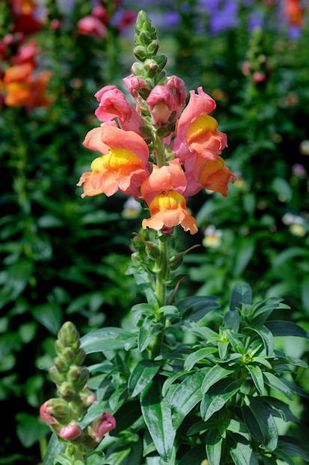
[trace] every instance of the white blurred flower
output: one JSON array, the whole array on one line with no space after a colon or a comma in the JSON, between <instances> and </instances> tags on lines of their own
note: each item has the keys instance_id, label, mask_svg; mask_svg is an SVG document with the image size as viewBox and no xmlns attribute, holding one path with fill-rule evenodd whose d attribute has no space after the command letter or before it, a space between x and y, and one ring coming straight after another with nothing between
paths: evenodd
<instances>
[{"instance_id":1,"label":"white blurred flower","mask_svg":"<svg viewBox=\"0 0 309 465\"><path fill-rule=\"evenodd\" d=\"M205 247L216 248L220 246L221 244L222 231L215 229L217 228L213 225L209 225L204 231L204 236L205 236L202 242Z\"/></svg>"},{"instance_id":2,"label":"white blurred flower","mask_svg":"<svg viewBox=\"0 0 309 465\"><path fill-rule=\"evenodd\" d=\"M142 208L140 203L133 198L134 197L129 197L124 204L122 214L123 217L127 219L134 219L139 217Z\"/></svg>"}]
</instances>

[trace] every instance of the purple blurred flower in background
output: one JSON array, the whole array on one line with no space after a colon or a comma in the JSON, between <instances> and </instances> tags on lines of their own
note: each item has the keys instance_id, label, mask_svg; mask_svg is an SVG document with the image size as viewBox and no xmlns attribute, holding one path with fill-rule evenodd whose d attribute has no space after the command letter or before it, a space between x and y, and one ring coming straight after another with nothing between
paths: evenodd
<instances>
[{"instance_id":1,"label":"purple blurred flower in background","mask_svg":"<svg viewBox=\"0 0 309 465\"><path fill-rule=\"evenodd\" d=\"M226 0L222 1L218 0L199 0L199 8L201 12L205 12L209 18L209 29L212 34L217 34L226 30L234 28L238 25L239 20L238 15L238 5L237 1L233 0Z\"/></svg>"}]
</instances>

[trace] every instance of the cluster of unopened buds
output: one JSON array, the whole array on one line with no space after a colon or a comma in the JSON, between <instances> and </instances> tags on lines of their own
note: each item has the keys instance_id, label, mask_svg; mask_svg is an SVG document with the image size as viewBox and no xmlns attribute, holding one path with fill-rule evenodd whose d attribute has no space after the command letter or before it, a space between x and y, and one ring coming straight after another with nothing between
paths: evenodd
<instances>
[{"instance_id":1,"label":"cluster of unopened buds","mask_svg":"<svg viewBox=\"0 0 309 465\"><path fill-rule=\"evenodd\" d=\"M116 428L116 420L110 413L104 412L94 421L89 425L82 429L79 423L83 418L89 406L96 400L96 396L91 392L87 386L89 374L88 369L82 366L85 356L84 350L80 348L80 344L79 335L74 325L70 322L66 322L59 331L58 338L55 344L57 356L54 361L54 365L50 370L51 377L57 386L57 391L58 397L47 400L40 408L40 416L43 422L49 425L52 430L61 440L72 441L78 445L79 449L87 453L97 445L107 433Z\"/></svg>"},{"instance_id":2,"label":"cluster of unopened buds","mask_svg":"<svg viewBox=\"0 0 309 465\"><path fill-rule=\"evenodd\" d=\"M123 80L136 105L132 106L122 91L113 85L105 86L94 95L99 103L95 115L102 124L88 133L84 141L84 146L100 153L92 162L91 171L83 173L78 185L84 188L83 196L92 196L103 194L110 196L119 191L140 201L145 201L149 208L151 217L143 220L142 227L165 232L180 224L184 230L193 234L197 232L196 223L187 208L187 199L203 189L218 192L226 197L229 181L234 181L235 177L227 167L220 155L227 144L226 135L218 130L218 123L210 114L216 107L215 101L199 87L197 92L191 89L189 103L185 106L187 93L184 82L177 76L166 77L163 71L166 61L163 55L156 56L158 47L155 33L147 17L141 12L137 19L135 56L143 63L134 63L131 74Z\"/></svg>"},{"instance_id":3,"label":"cluster of unopened buds","mask_svg":"<svg viewBox=\"0 0 309 465\"><path fill-rule=\"evenodd\" d=\"M0 68L0 92L3 102L10 107L24 107L28 109L43 106L47 106L52 102L52 98L46 94L47 86L51 76L50 71L36 71L38 66L37 59L40 52L33 38L29 39L30 35L37 31L41 24L35 15L36 3L31 1L26 2L21 0L12 2L12 11L13 31L5 35L0 44L0 58L4 65L3 69Z\"/></svg>"}]
</instances>

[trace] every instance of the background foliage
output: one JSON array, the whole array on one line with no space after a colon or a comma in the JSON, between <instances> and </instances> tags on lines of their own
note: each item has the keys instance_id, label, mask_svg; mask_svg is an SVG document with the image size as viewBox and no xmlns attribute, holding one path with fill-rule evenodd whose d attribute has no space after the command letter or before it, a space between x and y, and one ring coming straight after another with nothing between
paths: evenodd
<instances>
[{"instance_id":1,"label":"background foliage","mask_svg":"<svg viewBox=\"0 0 309 465\"><path fill-rule=\"evenodd\" d=\"M136 10L142 7L149 12L160 31L161 47L169 56L169 73L181 75L190 89L200 85L218 101L216 116L229 137L228 165L239 177L226 200L216 195L198 196L191 206L205 234L191 239L178 235L178 242L203 243L202 247L185 258L183 270L190 278L182 284L180 295L218 295L223 305L229 302L229 289L237 282L246 280L253 286L256 298L283 297L292 309L282 309L282 317L298 322L308 330L309 295L308 212L308 178L309 133L308 17L296 31L277 7L281 2L244 2L222 2L192 1L184 2L146 2L92 2L88 1L41 2L33 12L41 27L23 33L22 43L35 40L39 48L38 69L52 70L48 93L54 98L49 107L13 108L5 104L4 74L17 50L18 16L12 9L13 1L0 4L0 92L0 152L2 172L0 251L1 258L0 325L0 401L9 403L11 412L0 448L3 463L40 462L40 448L44 449L47 430L38 420L38 407L51 389L46 382L46 371L52 362L54 337L64 319L73 318L82 334L103 324L116 325L139 298L131 276L125 274L129 261L130 231L136 230L139 220L124 218L122 197L107 201L103 197L81 200L75 184L89 159L81 144L86 133L95 123L91 117L95 104L93 95L98 88L110 83L121 85L121 77L130 71L132 24ZM106 31L81 33L79 19L92 14L95 6L106 7L107 16L100 19ZM283 344L289 356L300 357L305 351L304 341L287 339ZM125 216L139 216L138 212L126 209ZM298 381L305 387L306 380L303 374ZM263 29L254 29L253 25L262 25Z\"/></svg>"}]
</instances>

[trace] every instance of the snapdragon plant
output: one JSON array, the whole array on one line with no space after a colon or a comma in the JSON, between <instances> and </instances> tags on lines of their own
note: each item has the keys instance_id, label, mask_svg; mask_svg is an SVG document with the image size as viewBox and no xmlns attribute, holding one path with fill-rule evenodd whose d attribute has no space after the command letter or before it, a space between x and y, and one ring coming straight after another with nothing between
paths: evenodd
<instances>
[{"instance_id":1,"label":"snapdragon plant","mask_svg":"<svg viewBox=\"0 0 309 465\"><path fill-rule=\"evenodd\" d=\"M131 106L122 92L115 86L107 86L96 93L99 105L95 115L103 124L87 133L84 146L101 154L91 162L91 171L83 173L79 185L84 188L83 196L112 195L119 191L136 198L146 208L142 228L134 237L132 260L128 273L134 275L137 284L144 291L146 302L133 306L123 327L104 327L80 338L74 324L67 321L61 329L56 344L57 355L50 374L57 387L57 396L41 406L41 418L54 430L44 465L206 465L234 464L241 465L292 463L294 455L309 458L293 438L279 434L278 419L290 423L298 421L288 405L293 397L304 394L294 381L297 371L305 368L306 364L276 349L275 336L305 337L304 331L293 323L270 318L274 311L289 308L279 299L272 298L258 303L253 300L250 286L238 284L232 292L229 308L222 308L215 297L194 296L178 300L177 292L182 280L179 270L183 257L191 250L175 251L174 230L178 225L192 234L198 232L195 220L187 208L186 200L205 187L226 197L229 183L235 180L220 155L226 144L226 135L218 130L218 122L208 114L215 109L215 101L200 88L197 93L191 90L189 103L185 107L186 91L183 81L176 76L165 76L166 57L158 53L157 33L143 11L137 18L134 54L140 60L132 66L132 74L123 80L136 103L136 107ZM95 360L84 365L87 354L94 354Z\"/></svg>"}]
</instances>

